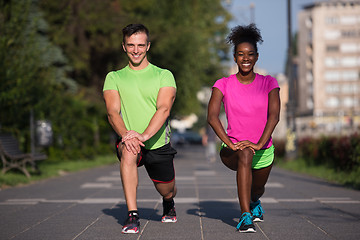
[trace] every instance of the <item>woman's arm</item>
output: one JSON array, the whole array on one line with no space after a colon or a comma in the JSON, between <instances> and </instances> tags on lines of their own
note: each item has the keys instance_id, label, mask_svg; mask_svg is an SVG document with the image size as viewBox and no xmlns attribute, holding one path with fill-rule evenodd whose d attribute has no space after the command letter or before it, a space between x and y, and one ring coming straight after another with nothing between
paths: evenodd
<instances>
[{"instance_id":1,"label":"woman's arm","mask_svg":"<svg viewBox=\"0 0 360 240\"><path fill-rule=\"evenodd\" d=\"M221 103L223 96L222 92L217 88L215 86L212 91L212 93L208 106L208 111L207 120L209 124L220 139L230 148L235 151L237 150L235 146L231 141L227 135L219 118L220 111L221 107Z\"/></svg>"},{"instance_id":2,"label":"woman's arm","mask_svg":"<svg viewBox=\"0 0 360 240\"><path fill-rule=\"evenodd\" d=\"M266 124L263 132L259 140L256 144L249 141L241 141L239 145L240 149L242 149L246 147L251 147L255 150L260 150L270 138L276 126L279 121L280 113L280 105L279 88L274 88L276 89L271 90L269 94L268 95L268 116Z\"/></svg>"}]
</instances>

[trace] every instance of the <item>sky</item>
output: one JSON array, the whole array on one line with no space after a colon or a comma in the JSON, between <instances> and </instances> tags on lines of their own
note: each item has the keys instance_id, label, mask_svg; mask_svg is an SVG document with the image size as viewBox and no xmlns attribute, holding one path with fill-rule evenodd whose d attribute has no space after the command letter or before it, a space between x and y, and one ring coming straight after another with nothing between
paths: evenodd
<instances>
[{"instance_id":1,"label":"sky","mask_svg":"<svg viewBox=\"0 0 360 240\"><path fill-rule=\"evenodd\" d=\"M286 59L288 42L287 11L287 0L227 0L231 3L227 7L235 18L229 24L229 28L235 27L237 25L248 25L251 21L251 4L254 6L253 17L257 26L260 30L264 42L258 45L259 55L259 59L257 63L257 67L266 70L270 74L283 73ZM321 0L291 0L292 32L296 32L298 24L297 21L297 13L302 10L304 5L312 4Z\"/></svg>"}]
</instances>

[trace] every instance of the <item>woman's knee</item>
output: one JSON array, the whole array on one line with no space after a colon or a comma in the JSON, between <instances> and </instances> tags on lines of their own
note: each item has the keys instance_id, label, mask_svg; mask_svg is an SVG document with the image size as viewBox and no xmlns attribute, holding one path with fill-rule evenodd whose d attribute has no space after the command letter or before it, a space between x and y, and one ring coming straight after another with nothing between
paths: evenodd
<instances>
[{"instance_id":1,"label":"woman's knee","mask_svg":"<svg viewBox=\"0 0 360 240\"><path fill-rule=\"evenodd\" d=\"M230 169L236 171L237 169L237 153L229 149L225 148L223 148L220 152L220 158L223 164Z\"/></svg>"},{"instance_id":2,"label":"woman's knee","mask_svg":"<svg viewBox=\"0 0 360 240\"><path fill-rule=\"evenodd\" d=\"M238 152L239 156L238 157L238 166L250 168L252 167L253 155L254 155L252 151L248 148L244 148L246 149L240 150Z\"/></svg>"},{"instance_id":3,"label":"woman's knee","mask_svg":"<svg viewBox=\"0 0 360 240\"><path fill-rule=\"evenodd\" d=\"M263 195L265 191L265 187L263 186L252 186L251 195L251 197L252 201L257 201L262 195L263 197Z\"/></svg>"}]
</instances>

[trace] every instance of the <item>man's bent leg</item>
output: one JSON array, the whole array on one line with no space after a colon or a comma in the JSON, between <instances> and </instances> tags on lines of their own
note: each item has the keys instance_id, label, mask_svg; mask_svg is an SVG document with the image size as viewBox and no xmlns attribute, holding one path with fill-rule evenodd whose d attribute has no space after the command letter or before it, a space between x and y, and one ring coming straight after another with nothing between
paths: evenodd
<instances>
[{"instance_id":1,"label":"man's bent leg","mask_svg":"<svg viewBox=\"0 0 360 240\"><path fill-rule=\"evenodd\" d=\"M156 189L165 200L170 200L175 197L177 190L175 183L175 179L174 181L168 183L154 182L155 187Z\"/></svg>"},{"instance_id":2,"label":"man's bent leg","mask_svg":"<svg viewBox=\"0 0 360 240\"><path fill-rule=\"evenodd\" d=\"M173 223L177 222L177 220L175 208L175 204L173 198L175 197L177 189L176 188L175 183L175 179L174 181L167 183L156 183L154 182L156 188L158 192L162 195L163 199L162 206L163 204L163 213L162 217L161 222L166 223Z\"/></svg>"}]
</instances>

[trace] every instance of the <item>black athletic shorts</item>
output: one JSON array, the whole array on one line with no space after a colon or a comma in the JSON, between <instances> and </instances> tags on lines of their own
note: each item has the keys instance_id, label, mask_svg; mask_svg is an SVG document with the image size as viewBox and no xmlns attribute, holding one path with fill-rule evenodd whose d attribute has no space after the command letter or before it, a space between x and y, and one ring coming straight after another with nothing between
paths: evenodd
<instances>
[{"instance_id":1,"label":"black athletic shorts","mask_svg":"<svg viewBox=\"0 0 360 240\"><path fill-rule=\"evenodd\" d=\"M165 183L172 182L175 178L175 173L173 160L175 155L178 152L173 148L172 148L170 143L156 149L148 150L141 146L141 150L139 158L138 163L137 162L138 167L144 165L150 178L151 178L153 182ZM116 141L115 147L118 159L121 160L119 154L118 148L121 143L121 138Z\"/></svg>"}]
</instances>

